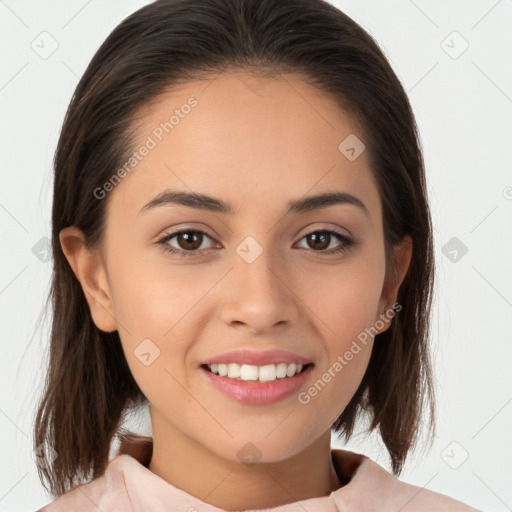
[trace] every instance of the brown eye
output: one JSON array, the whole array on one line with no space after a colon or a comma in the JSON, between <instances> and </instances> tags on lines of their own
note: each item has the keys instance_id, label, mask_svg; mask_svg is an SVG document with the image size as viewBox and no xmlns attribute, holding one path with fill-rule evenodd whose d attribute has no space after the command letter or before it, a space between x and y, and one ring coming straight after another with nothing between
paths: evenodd
<instances>
[{"instance_id":1,"label":"brown eye","mask_svg":"<svg viewBox=\"0 0 512 512\"><path fill-rule=\"evenodd\" d=\"M202 231L201 230L183 230L163 236L158 242L165 251L182 256L193 256L203 251L207 251L211 247L201 248L205 239L212 240L211 237Z\"/></svg>"},{"instance_id":2,"label":"brown eye","mask_svg":"<svg viewBox=\"0 0 512 512\"><path fill-rule=\"evenodd\" d=\"M178 245L180 249L193 251L199 249L203 240L203 233L196 231L183 231L175 235Z\"/></svg>"},{"instance_id":3,"label":"brown eye","mask_svg":"<svg viewBox=\"0 0 512 512\"><path fill-rule=\"evenodd\" d=\"M306 246L302 246L301 248L309 249L313 254L318 253L318 256L329 256L337 254L341 254L348 251L357 244L353 239L343 233L336 230L327 230L319 230L311 232L300 239L306 241ZM331 244L337 240L338 244Z\"/></svg>"},{"instance_id":4,"label":"brown eye","mask_svg":"<svg viewBox=\"0 0 512 512\"><path fill-rule=\"evenodd\" d=\"M308 239L308 245L312 248L316 250L321 250L326 249L329 245L331 240L331 236L328 232L324 231L311 233L305 237Z\"/></svg>"}]
</instances>

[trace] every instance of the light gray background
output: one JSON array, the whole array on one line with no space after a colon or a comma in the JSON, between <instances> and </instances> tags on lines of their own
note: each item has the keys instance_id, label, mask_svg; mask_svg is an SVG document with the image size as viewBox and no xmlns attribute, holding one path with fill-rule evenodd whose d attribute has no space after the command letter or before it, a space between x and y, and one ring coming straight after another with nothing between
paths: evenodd
<instances>
[{"instance_id":1,"label":"light gray background","mask_svg":"<svg viewBox=\"0 0 512 512\"><path fill-rule=\"evenodd\" d=\"M512 511L512 378L510 369L512 350L512 156L512 0L453 1L387 0L333 2L374 36L384 50L409 95L421 133L434 220L438 277L433 332L439 407L437 436L430 452L412 454L401 480L449 495L483 510ZM47 1L0 0L0 106L1 110L0 215L1 248L0 283L1 374L0 426L3 442L0 472L0 511L33 511L49 502L38 480L31 444L36 392L42 387L42 362L48 338L48 325L36 325L50 281L52 260L45 262L45 237L49 237L52 182L51 163L64 114L75 86L97 48L124 17L148 2L140 0L89 0ZM389 470L387 454L378 439L358 434L346 447L368 455ZM52 38L59 44L55 52L43 59L40 53L51 49ZM141 432L151 433L142 417ZM467 254L461 253L461 243L467 247ZM336 448L343 445L333 438Z\"/></svg>"}]
</instances>

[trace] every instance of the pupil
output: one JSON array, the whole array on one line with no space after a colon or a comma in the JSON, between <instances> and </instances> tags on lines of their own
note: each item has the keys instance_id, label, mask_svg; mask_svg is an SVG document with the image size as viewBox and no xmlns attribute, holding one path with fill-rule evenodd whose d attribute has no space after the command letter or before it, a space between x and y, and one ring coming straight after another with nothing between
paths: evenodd
<instances>
[{"instance_id":1,"label":"pupil","mask_svg":"<svg viewBox=\"0 0 512 512\"><path fill-rule=\"evenodd\" d=\"M180 239L185 239L185 247L183 247L187 249L194 250L201 246L201 240L199 240L199 245L198 243L197 245L197 238L200 238L202 236L200 233L192 232L184 232L179 235ZM194 246L194 241L190 241L196 238L196 246ZM192 244L192 247L190 247L190 244Z\"/></svg>"},{"instance_id":2,"label":"pupil","mask_svg":"<svg viewBox=\"0 0 512 512\"><path fill-rule=\"evenodd\" d=\"M324 242L320 244L320 247L315 247L318 249L322 249L328 247L329 243L329 241L325 242L325 240L329 238L330 236L329 234L324 232L319 232L321 233L314 233L310 235L314 242L319 240L321 238L325 239L324 240Z\"/></svg>"}]
</instances>

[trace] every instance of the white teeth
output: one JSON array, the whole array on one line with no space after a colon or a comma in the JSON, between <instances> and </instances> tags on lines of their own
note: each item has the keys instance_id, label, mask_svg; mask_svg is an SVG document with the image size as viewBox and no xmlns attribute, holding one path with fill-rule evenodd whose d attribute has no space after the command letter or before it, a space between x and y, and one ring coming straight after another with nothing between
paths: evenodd
<instances>
[{"instance_id":1,"label":"white teeth","mask_svg":"<svg viewBox=\"0 0 512 512\"><path fill-rule=\"evenodd\" d=\"M258 366L248 365L243 364L245 365L241 365L240 375L240 379L245 381L250 380L258 380Z\"/></svg>"},{"instance_id":2,"label":"white teeth","mask_svg":"<svg viewBox=\"0 0 512 512\"><path fill-rule=\"evenodd\" d=\"M290 377L294 375L295 375L296 368L296 364L294 363L290 363L292 364L288 365L287 372L287 376Z\"/></svg>"},{"instance_id":3,"label":"white teeth","mask_svg":"<svg viewBox=\"0 0 512 512\"><path fill-rule=\"evenodd\" d=\"M259 369L259 380L262 381L271 381L276 380L276 365L272 364L268 364L270 365L261 366Z\"/></svg>"},{"instance_id":4,"label":"white teeth","mask_svg":"<svg viewBox=\"0 0 512 512\"><path fill-rule=\"evenodd\" d=\"M236 378L240 377L241 373L241 369L239 365L235 363L227 364L228 368L228 372L227 376L230 378Z\"/></svg>"},{"instance_id":5,"label":"white teeth","mask_svg":"<svg viewBox=\"0 0 512 512\"><path fill-rule=\"evenodd\" d=\"M252 365L231 363L227 364L218 363L206 366L211 372L219 375L239 380L249 381L250 380L264 382L270 382L280 378L292 377L301 372L303 365L293 363L289 364L285 363L264 365L265 366L258 366Z\"/></svg>"},{"instance_id":6,"label":"white teeth","mask_svg":"<svg viewBox=\"0 0 512 512\"><path fill-rule=\"evenodd\" d=\"M286 377L287 373L287 366L289 366L285 363L281 363L276 366L276 374L277 378L282 378Z\"/></svg>"}]
</instances>

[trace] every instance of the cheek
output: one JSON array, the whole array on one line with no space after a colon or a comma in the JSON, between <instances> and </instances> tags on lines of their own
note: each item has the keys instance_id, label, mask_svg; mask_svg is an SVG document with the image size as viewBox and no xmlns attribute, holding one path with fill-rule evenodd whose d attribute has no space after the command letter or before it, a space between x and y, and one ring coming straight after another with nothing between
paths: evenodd
<instances>
[{"instance_id":1,"label":"cheek","mask_svg":"<svg viewBox=\"0 0 512 512\"><path fill-rule=\"evenodd\" d=\"M146 337L154 336L160 339L164 339L170 336L169 332L194 306L207 292L211 285L203 280L199 280L197 275L192 266L177 265L173 267L141 257L130 255L130 257L118 258L119 262L112 262L112 277L111 288L116 320L125 326L127 331L134 335Z\"/></svg>"},{"instance_id":2,"label":"cheek","mask_svg":"<svg viewBox=\"0 0 512 512\"><path fill-rule=\"evenodd\" d=\"M385 267L384 254L379 255L379 250L372 251L361 252L335 266L319 269L314 272L303 273L303 277L297 281L300 296L325 325L325 331L329 338L337 340L337 343L355 336L362 330L375 322L379 307L379 302L382 292L385 274Z\"/></svg>"},{"instance_id":3,"label":"cheek","mask_svg":"<svg viewBox=\"0 0 512 512\"><path fill-rule=\"evenodd\" d=\"M139 386L147 396L158 397L161 392L169 393L178 386L171 376L175 377L181 382L185 382L187 369L185 365L188 353L194 341L199 338L201 325L196 320L209 314L213 314L211 310L205 311L205 307L210 305L207 298L208 292L219 278L217 273L203 273L201 278L191 265L168 265L164 263L133 258L119 258L117 265L112 261L111 288L116 320L120 326L119 331L125 355L133 375Z\"/></svg>"},{"instance_id":4,"label":"cheek","mask_svg":"<svg viewBox=\"0 0 512 512\"><path fill-rule=\"evenodd\" d=\"M325 420L331 425L343 411L360 385L370 359L374 338L375 315L377 314L377 301L375 293L369 292L369 288L361 287L359 285L347 286L335 296L331 296L330 300L325 300L323 313L317 325L324 340L326 355L315 369L315 375L311 382L311 386L304 390L298 401L303 404L311 403Z\"/></svg>"},{"instance_id":5,"label":"cheek","mask_svg":"<svg viewBox=\"0 0 512 512\"><path fill-rule=\"evenodd\" d=\"M380 253L377 247L372 251L362 251L355 257L336 267L331 267L330 272L316 273L314 279L310 273L308 278L302 281L302 296L308 297L306 303L315 314L316 329L324 340L326 355L317 371L312 388L306 390L304 401L317 399L317 406L324 411L325 417L335 420L346 406L359 386L368 365L372 350L380 299L385 272L384 252Z\"/></svg>"}]
</instances>

